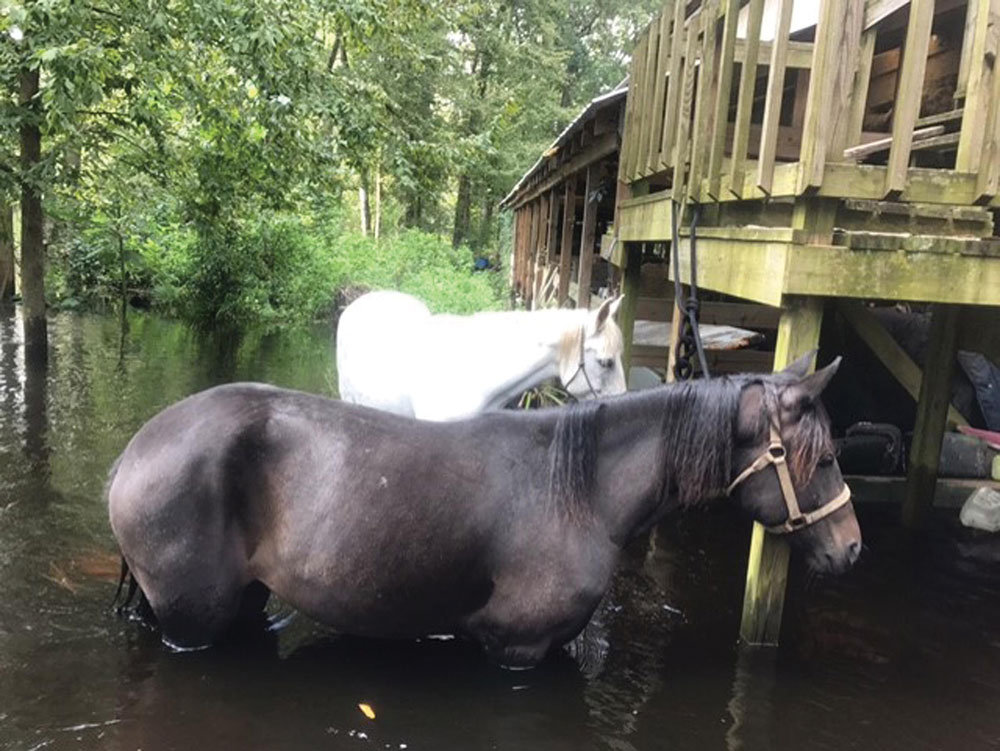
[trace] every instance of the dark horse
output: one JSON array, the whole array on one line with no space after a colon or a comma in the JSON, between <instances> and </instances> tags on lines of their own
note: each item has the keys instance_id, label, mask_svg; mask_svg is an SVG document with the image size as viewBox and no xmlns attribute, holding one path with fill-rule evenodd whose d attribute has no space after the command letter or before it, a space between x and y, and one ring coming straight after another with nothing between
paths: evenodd
<instances>
[{"instance_id":1,"label":"dark horse","mask_svg":"<svg viewBox=\"0 0 1000 751\"><path fill-rule=\"evenodd\" d=\"M298 392L254 384L226 384L189 397L157 414L135 435L111 471L108 494L111 525L129 569L148 600L167 644L192 649L218 641L241 617L261 611L269 592L344 634L402 638L451 632L475 639L502 665L531 665L581 631L605 592L623 544L671 510L722 496L733 483L733 504L766 525L785 526L814 569L834 573L850 567L860 551L860 533L832 448L827 419L818 398L838 363L807 377L808 359L776 375L725 378L673 385L560 409L496 412L453 423L424 422Z\"/></svg>"}]
</instances>

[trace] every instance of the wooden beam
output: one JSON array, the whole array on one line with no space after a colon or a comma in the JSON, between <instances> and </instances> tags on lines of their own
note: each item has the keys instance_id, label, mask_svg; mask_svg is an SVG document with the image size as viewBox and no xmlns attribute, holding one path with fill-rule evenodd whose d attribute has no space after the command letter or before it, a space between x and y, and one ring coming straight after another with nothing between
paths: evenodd
<instances>
[{"instance_id":1,"label":"wooden beam","mask_svg":"<svg viewBox=\"0 0 1000 751\"><path fill-rule=\"evenodd\" d=\"M798 42L788 41L786 49L787 54L785 64L787 68L808 71L812 65L814 44L810 42ZM772 56L774 42L759 40L757 57L759 65L769 65ZM748 39L736 39L734 53L734 61L741 64L747 59Z\"/></svg>"},{"instance_id":2,"label":"wooden beam","mask_svg":"<svg viewBox=\"0 0 1000 751\"><path fill-rule=\"evenodd\" d=\"M866 111L871 74L876 38L877 34L875 30L869 30L862 33L858 68L855 75L850 102L850 113L847 124L847 132L846 139L847 143L859 143L862 138L864 118Z\"/></svg>"},{"instance_id":3,"label":"wooden beam","mask_svg":"<svg viewBox=\"0 0 1000 751\"><path fill-rule=\"evenodd\" d=\"M597 174L595 164L587 167L582 231L578 269L578 298L576 302L578 308L589 308L590 298L590 290L595 239L596 225L597 203L591 200L592 194L596 187Z\"/></svg>"},{"instance_id":4,"label":"wooden beam","mask_svg":"<svg viewBox=\"0 0 1000 751\"><path fill-rule=\"evenodd\" d=\"M559 284L557 300L560 307L566 302L569 289L572 252L573 233L576 213L575 178L568 178L564 188L563 211L563 221L560 247L559 270Z\"/></svg>"},{"instance_id":5,"label":"wooden beam","mask_svg":"<svg viewBox=\"0 0 1000 751\"><path fill-rule=\"evenodd\" d=\"M839 155L847 145L850 97L852 91L859 58L863 5L862 0L823 0L816 32L817 41L811 75L802 141L799 193L823 185L826 163L830 155Z\"/></svg>"},{"instance_id":6,"label":"wooden beam","mask_svg":"<svg viewBox=\"0 0 1000 751\"><path fill-rule=\"evenodd\" d=\"M755 522L753 526L740 631L740 638L748 645L777 646L780 631L788 569L789 547L787 539L781 536L768 534L760 523ZM774 372L779 371L801 356L818 347L823 306L821 298L786 298L783 302L774 358Z\"/></svg>"},{"instance_id":7,"label":"wooden beam","mask_svg":"<svg viewBox=\"0 0 1000 751\"><path fill-rule=\"evenodd\" d=\"M635 243L630 243L625 246L625 255L623 279L623 289L624 297L618 315L618 321L623 337L623 363L625 375L627 381L632 361L631 357L633 345L634 332L641 274L642 245Z\"/></svg>"},{"instance_id":8,"label":"wooden beam","mask_svg":"<svg viewBox=\"0 0 1000 751\"><path fill-rule=\"evenodd\" d=\"M905 187L916 122L919 116L934 10L934 0L910 0L909 18L896 98L893 110L892 145L889 155L885 191L886 195L898 194Z\"/></svg>"},{"instance_id":9,"label":"wooden beam","mask_svg":"<svg viewBox=\"0 0 1000 751\"><path fill-rule=\"evenodd\" d=\"M694 91L695 59L694 52L699 31L701 16L689 20L686 33L683 66L680 73L681 93L677 116L677 124L672 162L673 166L673 180L672 193L674 200L681 201L685 200L687 187L686 170L690 140L690 133Z\"/></svg>"},{"instance_id":10,"label":"wooden beam","mask_svg":"<svg viewBox=\"0 0 1000 751\"><path fill-rule=\"evenodd\" d=\"M757 184L760 189L769 194L772 187L777 140L785 76L788 41L793 4L793 0L781 0L778 12L778 21L770 61L767 87L761 132L757 179Z\"/></svg>"},{"instance_id":11,"label":"wooden beam","mask_svg":"<svg viewBox=\"0 0 1000 751\"><path fill-rule=\"evenodd\" d=\"M670 58L671 38L672 9L670 1L661 10L659 21L659 30L660 38L657 55L658 65L653 98L653 112L656 113L655 129L651 129L650 143L656 146L656 159L650 158L646 165L647 172L651 172L659 161L659 150L663 132L666 124L662 116L665 104L666 92L668 85L666 78L666 67ZM678 4L682 4L681 0L677 0Z\"/></svg>"},{"instance_id":12,"label":"wooden beam","mask_svg":"<svg viewBox=\"0 0 1000 751\"><path fill-rule=\"evenodd\" d=\"M703 33L697 83L697 98L695 104L695 123L692 141L690 165L688 179L688 192L700 186L709 156L709 150L712 137L712 111L714 99L716 55L716 24L718 0L707 0L703 8L705 27Z\"/></svg>"},{"instance_id":13,"label":"wooden beam","mask_svg":"<svg viewBox=\"0 0 1000 751\"><path fill-rule=\"evenodd\" d=\"M681 78L681 67L685 41L684 28L684 15L685 1L677 0L674 9L670 63L666 84L667 88L662 137L659 146L661 167L666 167L672 155L678 124L678 111L683 85Z\"/></svg>"},{"instance_id":14,"label":"wooden beam","mask_svg":"<svg viewBox=\"0 0 1000 751\"><path fill-rule=\"evenodd\" d=\"M734 56L740 0L725 0L723 34L719 54L718 76L715 96L713 121L713 130L707 175L709 197L718 198L720 194L720 186L727 129L720 125L727 122L734 65Z\"/></svg>"},{"instance_id":15,"label":"wooden beam","mask_svg":"<svg viewBox=\"0 0 1000 751\"><path fill-rule=\"evenodd\" d=\"M924 523L932 502L950 398L951 380L954 367L959 316L959 308L954 306L937 306L933 309L928 347L928 362L934 362L936 366L927 370L921 385L912 445L909 455L909 467L902 521L907 528L915 529Z\"/></svg>"},{"instance_id":16,"label":"wooden beam","mask_svg":"<svg viewBox=\"0 0 1000 751\"><path fill-rule=\"evenodd\" d=\"M977 17L987 5L987 0L968 0L965 22L963 32L963 41L960 56L959 70L954 95L956 100L964 99L966 95L972 56L972 52L975 39Z\"/></svg>"},{"instance_id":17,"label":"wooden beam","mask_svg":"<svg viewBox=\"0 0 1000 751\"><path fill-rule=\"evenodd\" d=\"M556 263L557 259L559 243L559 202L557 189L553 188L549 195L548 202L548 223L546 249L547 264L551 265Z\"/></svg>"},{"instance_id":18,"label":"wooden beam","mask_svg":"<svg viewBox=\"0 0 1000 751\"><path fill-rule=\"evenodd\" d=\"M870 155L891 149L894 144L894 135L851 147L843 150L843 159L852 161L865 158ZM915 143L944 133L944 125L936 125L912 131L911 146Z\"/></svg>"},{"instance_id":19,"label":"wooden beam","mask_svg":"<svg viewBox=\"0 0 1000 751\"><path fill-rule=\"evenodd\" d=\"M748 23L746 41L746 59L742 65L734 127L734 132L730 165L730 186L742 187L743 179L746 172L745 164L749 139L749 129L754 100L754 95L757 78L757 59L764 6L764 0L750 0L748 11Z\"/></svg>"},{"instance_id":20,"label":"wooden beam","mask_svg":"<svg viewBox=\"0 0 1000 751\"><path fill-rule=\"evenodd\" d=\"M910 0L869 0L865 3L864 24L864 29L867 30L878 24L890 15L910 3Z\"/></svg>"},{"instance_id":21,"label":"wooden beam","mask_svg":"<svg viewBox=\"0 0 1000 751\"><path fill-rule=\"evenodd\" d=\"M888 332L871 312L858 300L838 300L838 310L885 367L910 395L915 401L919 399L924 374L918 366ZM947 410L949 422L956 425L968 425L967 421L950 403Z\"/></svg>"},{"instance_id":22,"label":"wooden beam","mask_svg":"<svg viewBox=\"0 0 1000 751\"><path fill-rule=\"evenodd\" d=\"M568 177L613 154L619 149L618 136L616 132L609 132L598 137L588 146L576 154L565 163L540 182L529 188L520 195L511 200L509 206L515 209L536 198L556 186Z\"/></svg>"}]
</instances>

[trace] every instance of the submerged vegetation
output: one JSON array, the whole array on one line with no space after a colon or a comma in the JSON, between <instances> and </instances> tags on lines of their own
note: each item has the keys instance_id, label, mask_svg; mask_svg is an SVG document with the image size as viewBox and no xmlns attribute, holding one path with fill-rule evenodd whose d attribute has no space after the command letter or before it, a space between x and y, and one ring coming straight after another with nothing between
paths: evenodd
<instances>
[{"instance_id":1,"label":"submerged vegetation","mask_svg":"<svg viewBox=\"0 0 1000 751\"><path fill-rule=\"evenodd\" d=\"M12 261L12 225L20 237L20 265L27 318L44 314L44 303L83 307L124 298L208 325L299 321L328 311L344 286L394 286L425 297L434 309L462 311L502 305L506 297L496 203L583 103L621 80L632 35L659 1L645 0L622 7L608 0L489 0L485 2L408 0L168 0L45 1L0 4L0 70L7 93L0 106L0 296ZM477 259L492 270L473 274Z\"/></svg>"}]
</instances>

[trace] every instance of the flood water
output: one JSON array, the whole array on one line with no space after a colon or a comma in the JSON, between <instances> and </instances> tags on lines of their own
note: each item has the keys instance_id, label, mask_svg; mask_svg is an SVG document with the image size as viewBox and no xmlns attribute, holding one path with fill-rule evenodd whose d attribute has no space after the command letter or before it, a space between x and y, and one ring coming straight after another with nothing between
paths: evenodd
<instances>
[{"instance_id":1,"label":"flood water","mask_svg":"<svg viewBox=\"0 0 1000 751\"><path fill-rule=\"evenodd\" d=\"M101 491L107 469L135 430L163 406L214 383L252 379L332 395L335 386L329 328L223 340L197 335L180 324L144 315L131 316L124 332L115 316L61 314L51 318L48 368L27 367L15 312L0 313L0 750L76 749L166 750L235 749L614 749L1000 749L1000 543L961 532L952 514L937 519L934 536L916 541L899 532L893 508L859 508L867 549L855 571L836 580L808 581L794 563L781 649L742 652L736 643L749 529L724 509L672 518L628 549L609 595L582 638L532 671L509 672L489 664L474 647L457 641L377 642L338 637L300 616L275 636L189 655L170 653L152 633L111 613L116 561ZM361 701L375 709L374 721L360 713Z\"/></svg>"}]
</instances>

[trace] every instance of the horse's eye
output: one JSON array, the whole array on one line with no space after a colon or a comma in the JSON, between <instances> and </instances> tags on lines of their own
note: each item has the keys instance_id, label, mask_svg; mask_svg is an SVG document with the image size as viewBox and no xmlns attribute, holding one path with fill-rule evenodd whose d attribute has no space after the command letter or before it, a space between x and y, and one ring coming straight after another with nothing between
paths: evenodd
<instances>
[{"instance_id":1,"label":"horse's eye","mask_svg":"<svg viewBox=\"0 0 1000 751\"><path fill-rule=\"evenodd\" d=\"M835 462L835 458L833 454L824 454L820 459L818 463L820 467L827 467L831 466Z\"/></svg>"},{"instance_id":2,"label":"horse's eye","mask_svg":"<svg viewBox=\"0 0 1000 751\"><path fill-rule=\"evenodd\" d=\"M598 358L598 364L602 367L606 369L612 368L614 364L614 360L611 358Z\"/></svg>"}]
</instances>

